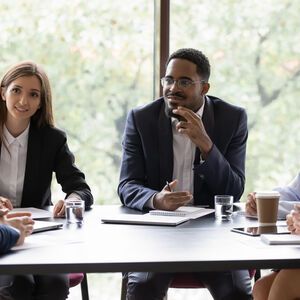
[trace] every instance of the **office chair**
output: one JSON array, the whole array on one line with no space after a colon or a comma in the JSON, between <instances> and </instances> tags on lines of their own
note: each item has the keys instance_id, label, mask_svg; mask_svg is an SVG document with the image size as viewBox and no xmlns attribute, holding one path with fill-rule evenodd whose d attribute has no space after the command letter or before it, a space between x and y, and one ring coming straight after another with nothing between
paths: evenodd
<instances>
[{"instance_id":1,"label":"office chair","mask_svg":"<svg viewBox=\"0 0 300 300\"><path fill-rule=\"evenodd\" d=\"M87 278L86 273L70 273L69 275L68 273L69 279L69 287L71 288L78 285L79 284L81 284L81 290L82 300L89 300L88 287Z\"/></svg>"}]
</instances>

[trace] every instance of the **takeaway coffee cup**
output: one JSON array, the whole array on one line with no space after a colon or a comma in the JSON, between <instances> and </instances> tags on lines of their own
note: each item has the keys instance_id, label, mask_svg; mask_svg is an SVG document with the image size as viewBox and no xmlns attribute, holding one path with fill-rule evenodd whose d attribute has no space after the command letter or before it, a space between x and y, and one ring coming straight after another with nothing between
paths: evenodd
<instances>
[{"instance_id":1,"label":"takeaway coffee cup","mask_svg":"<svg viewBox=\"0 0 300 300\"><path fill-rule=\"evenodd\" d=\"M255 194L257 209L257 210L259 225L262 226L271 226L276 224L278 211L278 205L280 196L279 192L275 191L260 191Z\"/></svg>"}]
</instances>

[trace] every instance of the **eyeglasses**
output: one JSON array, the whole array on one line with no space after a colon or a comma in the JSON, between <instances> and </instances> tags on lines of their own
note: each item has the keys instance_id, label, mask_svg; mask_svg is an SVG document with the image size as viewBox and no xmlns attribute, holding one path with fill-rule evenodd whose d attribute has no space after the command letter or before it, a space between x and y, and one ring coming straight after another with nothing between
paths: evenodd
<instances>
[{"instance_id":1,"label":"eyeglasses","mask_svg":"<svg viewBox=\"0 0 300 300\"><path fill-rule=\"evenodd\" d=\"M197 81L193 81L189 79L183 78L179 78L181 79L176 80L170 77L165 77L161 78L161 83L163 87L168 87L173 86L173 85L176 81L178 86L181 89L186 89L190 87L192 85L198 83L198 82L202 83L206 82L203 80Z\"/></svg>"}]
</instances>

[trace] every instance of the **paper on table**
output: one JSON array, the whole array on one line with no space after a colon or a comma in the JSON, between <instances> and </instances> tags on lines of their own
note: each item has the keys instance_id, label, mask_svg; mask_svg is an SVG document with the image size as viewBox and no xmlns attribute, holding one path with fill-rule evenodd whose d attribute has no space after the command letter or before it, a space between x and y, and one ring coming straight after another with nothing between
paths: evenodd
<instances>
[{"instance_id":1,"label":"paper on table","mask_svg":"<svg viewBox=\"0 0 300 300\"><path fill-rule=\"evenodd\" d=\"M248 214L244 211L237 211L237 213L236 211L237 215L241 216L245 216L245 217L254 219L258 219L257 215L252 215ZM285 220L285 216L278 216L277 220Z\"/></svg>"},{"instance_id":2,"label":"paper on table","mask_svg":"<svg viewBox=\"0 0 300 300\"><path fill-rule=\"evenodd\" d=\"M273 245L287 245L300 244L300 235L288 234L281 235L279 234L267 234L265 235L261 235L261 240L268 244Z\"/></svg>"},{"instance_id":3,"label":"paper on table","mask_svg":"<svg viewBox=\"0 0 300 300\"><path fill-rule=\"evenodd\" d=\"M193 206L181 206L174 211L160 210L152 210L148 213L151 215L170 216L177 216L188 217L191 219L195 219L211 213L214 212L214 209L209 209L201 207Z\"/></svg>"},{"instance_id":4,"label":"paper on table","mask_svg":"<svg viewBox=\"0 0 300 300\"><path fill-rule=\"evenodd\" d=\"M32 216L33 219L42 218L48 218L52 217L52 212L50 212L46 210L36 208L32 207L27 207L25 208L15 208L11 211L9 212L12 213L27 212L31 212Z\"/></svg>"},{"instance_id":5,"label":"paper on table","mask_svg":"<svg viewBox=\"0 0 300 300\"><path fill-rule=\"evenodd\" d=\"M75 239L71 237L62 236L54 235L56 236L44 234L42 235L32 235L26 238L24 244L19 246L15 246L10 250L15 250L13 251L19 250L35 248L40 247L44 247L55 246L55 247L59 244L63 244L80 243L84 241L80 240L77 236L75 241Z\"/></svg>"}]
</instances>

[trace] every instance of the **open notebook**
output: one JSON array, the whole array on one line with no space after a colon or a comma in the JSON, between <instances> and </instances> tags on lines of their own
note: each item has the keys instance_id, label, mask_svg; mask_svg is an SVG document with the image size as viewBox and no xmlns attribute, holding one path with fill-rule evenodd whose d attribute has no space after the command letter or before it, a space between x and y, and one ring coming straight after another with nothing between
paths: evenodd
<instances>
[{"instance_id":1,"label":"open notebook","mask_svg":"<svg viewBox=\"0 0 300 300\"><path fill-rule=\"evenodd\" d=\"M63 227L63 223L50 221L39 221L35 220L34 228L33 233L35 233L45 231L58 229Z\"/></svg>"}]
</instances>

